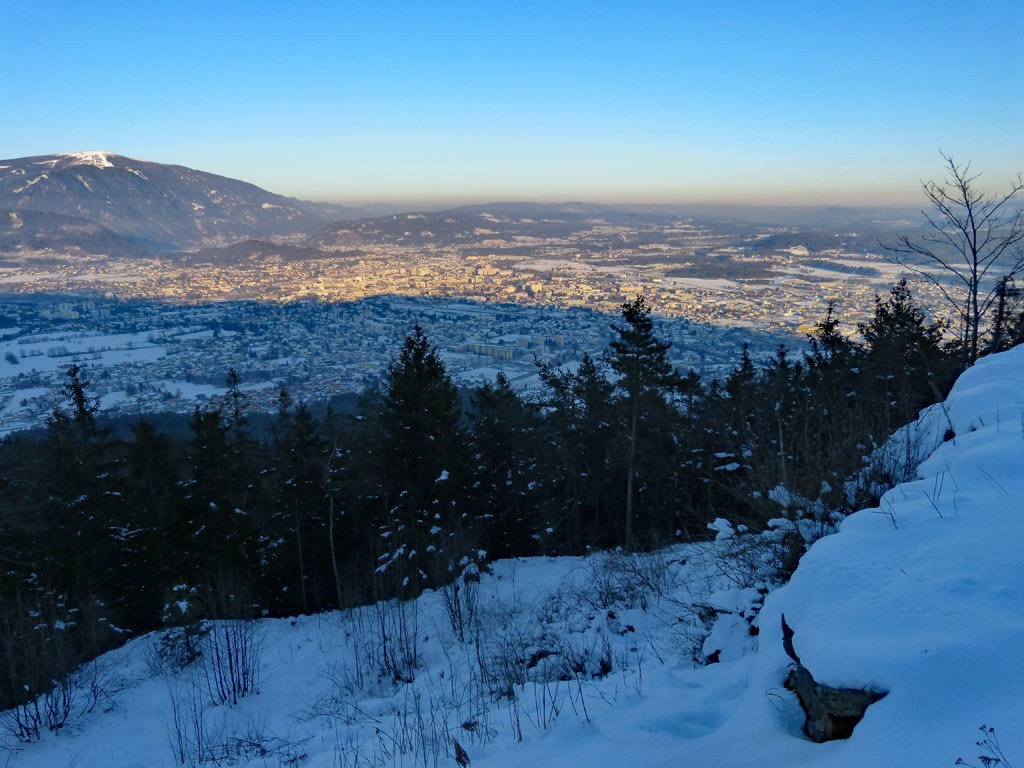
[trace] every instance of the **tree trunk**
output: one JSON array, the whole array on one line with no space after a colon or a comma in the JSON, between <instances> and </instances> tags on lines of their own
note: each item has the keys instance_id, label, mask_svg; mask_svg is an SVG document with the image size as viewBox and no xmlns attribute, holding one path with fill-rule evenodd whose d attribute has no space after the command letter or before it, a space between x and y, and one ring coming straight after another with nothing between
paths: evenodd
<instances>
[{"instance_id":1,"label":"tree trunk","mask_svg":"<svg viewBox=\"0 0 1024 768\"><path fill-rule=\"evenodd\" d=\"M304 566L304 557L301 534L301 526L298 511L294 511L295 530L300 580L300 591L302 603L303 614L308 612L307 604L306 583L306 578Z\"/></svg>"},{"instance_id":2,"label":"tree trunk","mask_svg":"<svg viewBox=\"0 0 1024 768\"><path fill-rule=\"evenodd\" d=\"M341 582L338 569L335 546L334 533L334 501L333 496L329 496L329 507L328 530L329 544L332 568L336 588L337 606L339 610L343 608Z\"/></svg>"},{"instance_id":3,"label":"tree trunk","mask_svg":"<svg viewBox=\"0 0 1024 768\"><path fill-rule=\"evenodd\" d=\"M633 407L630 444L627 462L627 488L625 522L625 539L624 544L627 551L633 551L633 517L634 471L639 413L639 401L635 398Z\"/></svg>"}]
</instances>

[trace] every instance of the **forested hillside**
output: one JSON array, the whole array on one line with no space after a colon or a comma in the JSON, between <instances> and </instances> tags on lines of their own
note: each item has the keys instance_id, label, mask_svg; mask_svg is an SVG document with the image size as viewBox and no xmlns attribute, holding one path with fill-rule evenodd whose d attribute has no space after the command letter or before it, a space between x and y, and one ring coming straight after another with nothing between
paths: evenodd
<instances>
[{"instance_id":1,"label":"forested hillside","mask_svg":"<svg viewBox=\"0 0 1024 768\"><path fill-rule=\"evenodd\" d=\"M71 371L68 413L57 413L44 441L5 443L6 466L19 459L25 476L5 491L94 480L75 498L51 496L35 510L64 517L7 517L4 557L36 557L36 571L6 572L2 659L8 710L0 712L1 740L11 766L249 766L524 765L541 763L671 765L684 758L708 766L791 765L1007 765L1020 751L1019 596L1021 348L984 358L958 379L951 395L879 444L841 484L826 469L808 477L820 491L813 499L792 491L814 465L797 450L784 451L788 486L757 460L758 433L713 423L705 407L730 408L726 385L693 386L688 399L658 397L688 423L670 442L704 428L745 440L732 457L727 443L713 444L700 486L713 488L745 522L716 518L697 530L704 498L685 511L691 539L682 528L664 535L646 512L650 453L642 450L648 413L629 377L676 389L682 381L656 364L662 346L645 334L643 303L631 303L607 362L622 373L600 390L609 410L591 426L631 433L617 458L606 442L607 494L626 490L632 458L635 547L586 551L600 538L625 543L625 521L579 501L588 474L579 473L576 486L529 487L583 441L545 447L571 423L561 422L553 385L591 373L556 375L543 403L522 403L502 385L482 389L464 414L428 341L415 331L406 340L383 388L348 421L317 420L285 398L270 438L248 431L239 397L195 418L192 440L169 439L141 425L131 440L116 443L89 420L84 384ZM906 293L897 286L857 346L837 339L823 320L812 355L790 364L809 383L844 364L853 383L870 362ZM812 721L797 671L828 690L865 696L869 708L839 729L850 738L823 744L821 712ZM123 616L172 571L183 577L165 588L154 631L83 664L93 654L146 628L125 626ZM763 399L779 363L758 369L746 360L728 379L751 373L747 418L778 408ZM94 439L108 451L105 464L84 464L82 452L52 453L69 436ZM539 442L500 467L486 464L483 444L519 445L528 434ZM112 528L91 494L117 508L153 510ZM74 545L69 520L74 509L88 509L89 550ZM260 614L326 607L338 601L345 610L257 621ZM534 553L583 551L584 556L497 557L482 546ZM238 474L215 494L208 489L229 455ZM57 473L29 472L43 454L66 459ZM794 434L792 420L781 420L772 442ZM220 545L201 526L223 522ZM205 514L198 529L176 509ZM175 552L151 545L176 534ZM81 592L56 594L58 578ZM575 530L570 524L573 500L582 511ZM562 509L563 517L537 517L543 509ZM878 505L844 516L867 499ZM922 338L901 352L920 351Z\"/></svg>"},{"instance_id":2,"label":"forested hillside","mask_svg":"<svg viewBox=\"0 0 1024 768\"><path fill-rule=\"evenodd\" d=\"M811 351L797 358L781 347L773 360L758 366L745 354L728 376L708 381L670 369L643 297L625 305L608 351L571 369L543 368L541 397L524 401L503 378L474 390L466 408L439 356L418 327L405 338L378 391L366 392L354 415L318 417L282 390L277 414L267 432L251 430L237 376L222 403L193 414L188 437L165 435L143 420L126 439L99 425L84 370L68 369L64 407L56 409L42 437L13 435L0 444L2 653L0 709L25 705L95 655L143 632L192 626L205 619L307 614L394 598L405 601L507 557L586 554L605 548L645 551L674 542L701 542L715 519L727 519L741 531L761 532L772 519L786 518L821 536L847 513L869 503L895 482L898 463L870 463L872 452L923 406L942 399L956 372L956 357L901 283L882 299L857 340L841 337L831 305L812 335ZM772 551L773 572L782 579L796 566L808 536L783 536ZM30 739L63 724L61 712L39 718L18 735Z\"/></svg>"}]
</instances>

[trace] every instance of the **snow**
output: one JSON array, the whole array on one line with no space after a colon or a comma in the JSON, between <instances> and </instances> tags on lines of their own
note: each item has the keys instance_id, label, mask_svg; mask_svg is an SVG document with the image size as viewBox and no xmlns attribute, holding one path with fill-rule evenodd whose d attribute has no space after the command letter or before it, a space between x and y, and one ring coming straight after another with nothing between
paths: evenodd
<instances>
[{"instance_id":1,"label":"snow","mask_svg":"<svg viewBox=\"0 0 1024 768\"><path fill-rule=\"evenodd\" d=\"M151 386L187 400L194 400L199 396L212 397L225 395L228 391L227 386L195 383L179 380L166 379L153 382ZM273 381L263 381L259 382L244 382L238 386L240 391L253 391L278 385Z\"/></svg>"},{"instance_id":2,"label":"snow","mask_svg":"<svg viewBox=\"0 0 1024 768\"><path fill-rule=\"evenodd\" d=\"M62 157L72 158L72 165L90 165L99 168L110 168L114 167L109 158L113 153L102 151L84 151L78 152L62 154Z\"/></svg>"},{"instance_id":3,"label":"snow","mask_svg":"<svg viewBox=\"0 0 1024 768\"><path fill-rule=\"evenodd\" d=\"M77 331L31 335L9 340L0 340L0 378L17 375L23 373L56 371L74 362L86 365L113 365L124 362L151 361L165 356L166 348L150 342L149 333L93 334ZM19 363L12 364L3 358L9 352L19 359Z\"/></svg>"},{"instance_id":4,"label":"snow","mask_svg":"<svg viewBox=\"0 0 1024 768\"><path fill-rule=\"evenodd\" d=\"M674 546L653 554L501 560L479 574L478 640L459 643L440 592L428 591L414 603L381 603L351 611L258 622L263 646L260 691L233 707L200 701L196 712L213 739L256 732L267 754L250 751L222 764L255 766L453 765L451 738L457 738L477 768L548 765L744 767L951 766L958 757L979 765L978 727L993 726L1010 761L1024 761L1024 572L1019 565L1024 524L1024 356L1024 347L982 360L960 378L949 398L893 437L890 456L915 458L908 479L885 494L877 508L858 511L810 548L788 584L772 589L758 563L793 523L781 519L767 535L754 536L720 518L711 527L724 537L710 543ZM139 638L100 659L118 693L66 729L29 745L10 745L10 768L173 766L171 700L189 691L194 670L153 674L154 635ZM801 734L803 716L794 697L782 687L790 663L781 643L781 614L795 631L794 646L820 683L886 690L848 740L815 745ZM420 659L407 684L381 672L378 626L394 626L413 621ZM491 695L478 661L482 658L496 676L507 662L522 676L508 683L514 697ZM720 663L694 663L713 655Z\"/></svg>"},{"instance_id":5,"label":"snow","mask_svg":"<svg viewBox=\"0 0 1024 768\"><path fill-rule=\"evenodd\" d=\"M4 407L0 409L0 416L12 415L21 409L21 402L24 400L32 400L38 398L54 398L54 392L52 388L46 387L33 387L15 390L11 395L10 398Z\"/></svg>"},{"instance_id":6,"label":"snow","mask_svg":"<svg viewBox=\"0 0 1024 768\"><path fill-rule=\"evenodd\" d=\"M101 411L109 408L119 403L129 400L130 398L126 390L120 390L105 393L99 397L99 407Z\"/></svg>"},{"instance_id":7,"label":"snow","mask_svg":"<svg viewBox=\"0 0 1024 768\"><path fill-rule=\"evenodd\" d=\"M735 531L731 523L723 518L716 518L715 520L707 525L708 529L716 532L716 539L732 538L735 534Z\"/></svg>"},{"instance_id":8,"label":"snow","mask_svg":"<svg viewBox=\"0 0 1024 768\"><path fill-rule=\"evenodd\" d=\"M676 277L665 278L664 282L675 287L682 287L703 290L729 291L738 288L739 284L732 280L726 279L687 277L684 278Z\"/></svg>"},{"instance_id":9,"label":"snow","mask_svg":"<svg viewBox=\"0 0 1024 768\"><path fill-rule=\"evenodd\" d=\"M995 726L1009 758L1024 755L1024 735L1017 727L1024 715L1024 576L1020 568L1020 544L1024 539L1024 346L1009 352L984 359L960 378L946 403L925 414L924 427L934 433L935 413L946 413L957 437L940 444L918 468L916 478L885 493L878 509L862 510L843 521L838 534L821 539L806 554L789 584L769 596L760 615L759 651L750 664L748 689L731 721L688 758L696 764L742 765L762 746L761 764L833 766L860 765L948 765L958 757L975 758L973 746L979 725ZM811 747L792 731L797 715L787 693L773 704L766 692L779 690L788 662L781 648L780 616L784 613L795 634L794 644L801 659L821 683L851 687L870 686L890 694L872 707L849 741Z\"/></svg>"}]
</instances>

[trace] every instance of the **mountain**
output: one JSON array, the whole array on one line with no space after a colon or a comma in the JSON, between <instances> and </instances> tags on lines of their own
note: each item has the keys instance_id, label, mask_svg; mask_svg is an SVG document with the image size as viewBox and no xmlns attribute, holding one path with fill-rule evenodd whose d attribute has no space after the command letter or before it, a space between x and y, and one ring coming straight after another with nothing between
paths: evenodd
<instances>
[{"instance_id":1,"label":"mountain","mask_svg":"<svg viewBox=\"0 0 1024 768\"><path fill-rule=\"evenodd\" d=\"M918 209L905 206L835 206L825 207L798 205L692 204L620 204L613 207L618 209L691 218L712 223L735 223L829 229L844 228L861 231L889 231L919 226L923 219Z\"/></svg>"},{"instance_id":2,"label":"mountain","mask_svg":"<svg viewBox=\"0 0 1024 768\"><path fill-rule=\"evenodd\" d=\"M591 232L597 227L614 227L641 228L664 225L672 220L672 216L617 209L609 206L581 203L499 203L462 206L438 211L426 210L333 222L308 239L311 245L330 248L353 247L365 244L384 244L406 246L452 246L487 242L496 247L512 247L536 244L537 240L563 240L579 233ZM621 245L621 238L611 237L615 245Z\"/></svg>"},{"instance_id":3,"label":"mountain","mask_svg":"<svg viewBox=\"0 0 1024 768\"><path fill-rule=\"evenodd\" d=\"M175 252L163 255L183 264L208 264L221 267L248 264L265 264L297 262L328 258L335 262L343 258L362 258L367 254L363 251L355 250L341 252L333 250L329 251L308 246L274 243L258 240L244 240L230 245L204 248L198 250Z\"/></svg>"},{"instance_id":4,"label":"mountain","mask_svg":"<svg viewBox=\"0 0 1024 768\"><path fill-rule=\"evenodd\" d=\"M438 246L465 245L484 240L501 240L510 244L523 237L563 238L583 228L580 215L546 218L541 221L527 218L500 216L484 211L461 209L451 209L446 211L406 213L331 223L309 239L310 244L321 247L352 247L364 244L383 244L407 246L434 245Z\"/></svg>"},{"instance_id":5,"label":"mountain","mask_svg":"<svg viewBox=\"0 0 1024 768\"><path fill-rule=\"evenodd\" d=\"M75 216L26 210L18 211L0 209L0 254L19 255L28 252L51 251L69 256L94 255L104 255L114 257L135 257L151 255L151 249L143 243L120 235L87 219Z\"/></svg>"},{"instance_id":6,"label":"mountain","mask_svg":"<svg viewBox=\"0 0 1024 768\"><path fill-rule=\"evenodd\" d=\"M85 218L117 234L168 250L222 244L242 239L312 233L330 221L367 214L362 210L343 206L308 202L274 194L249 183L185 167L138 160L102 150L0 160L0 209L52 213Z\"/></svg>"}]
</instances>

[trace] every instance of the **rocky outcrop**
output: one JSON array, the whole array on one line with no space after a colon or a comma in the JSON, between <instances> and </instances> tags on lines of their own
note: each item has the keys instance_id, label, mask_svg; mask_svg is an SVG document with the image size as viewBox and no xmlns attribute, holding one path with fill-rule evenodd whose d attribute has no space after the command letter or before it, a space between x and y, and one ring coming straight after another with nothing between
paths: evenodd
<instances>
[{"instance_id":1,"label":"rocky outcrop","mask_svg":"<svg viewBox=\"0 0 1024 768\"><path fill-rule=\"evenodd\" d=\"M884 697L888 693L864 689L835 688L818 683L810 672L801 662L793 646L793 631L782 615L783 645L785 651L795 664L785 682L785 687L796 693L806 717L804 732L812 741L819 742L849 738L858 722L862 719L868 706Z\"/></svg>"}]
</instances>

